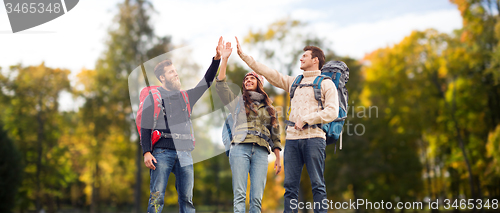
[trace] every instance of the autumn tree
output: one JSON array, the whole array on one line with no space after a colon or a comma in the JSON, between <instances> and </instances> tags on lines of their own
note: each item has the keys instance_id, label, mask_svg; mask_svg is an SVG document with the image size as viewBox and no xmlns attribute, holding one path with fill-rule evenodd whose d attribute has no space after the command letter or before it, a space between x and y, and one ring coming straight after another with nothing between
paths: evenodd
<instances>
[{"instance_id":1,"label":"autumn tree","mask_svg":"<svg viewBox=\"0 0 500 213\"><path fill-rule=\"evenodd\" d=\"M79 77L84 89L78 94L85 99L85 103L80 110L80 120L87 130L86 134L90 135L86 142L90 148L86 154L89 163L86 167L86 171L90 173L85 182L91 187L87 192L90 196L91 212L96 212L102 198L122 205L135 199L135 211L139 212L141 208L140 204L144 197L140 186L147 183L142 177L147 174L142 172L142 151L137 140L131 141L132 136L136 135L129 95L127 81L128 75L144 61L166 52L170 49L170 37L157 37L150 21L150 14L154 13L152 2L141 0L126 0L118 5L119 11L114 20L117 24L110 27L109 34L103 54L97 61L95 70L84 70ZM135 188L135 196L129 193L131 188ZM122 183L116 180L125 178Z\"/></svg>"},{"instance_id":2,"label":"autumn tree","mask_svg":"<svg viewBox=\"0 0 500 213\"><path fill-rule=\"evenodd\" d=\"M23 173L24 178L19 193L21 211L34 207L38 211L46 208L50 212L56 212L56 199L64 196L58 191L63 189L76 178L69 163L63 159L69 157L66 153L66 147L61 146L57 143L64 125L59 112L59 96L62 91L70 91L70 86L68 78L69 70L47 67L43 63L37 66L31 66L25 67L21 65L11 66L6 76L0 75L0 87L2 91L3 100L10 104L5 106L2 120L11 138L17 146L22 154L22 162L25 166Z\"/></svg>"}]
</instances>

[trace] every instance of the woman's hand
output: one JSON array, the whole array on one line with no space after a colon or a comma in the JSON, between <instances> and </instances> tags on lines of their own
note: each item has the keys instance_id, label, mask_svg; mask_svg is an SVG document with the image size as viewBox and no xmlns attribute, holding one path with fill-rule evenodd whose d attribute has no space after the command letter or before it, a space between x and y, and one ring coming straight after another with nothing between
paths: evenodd
<instances>
[{"instance_id":1,"label":"woman's hand","mask_svg":"<svg viewBox=\"0 0 500 213\"><path fill-rule=\"evenodd\" d=\"M275 175L279 174L281 170L282 166L281 168L280 152L280 150L278 149L274 149L274 151L276 158L274 165Z\"/></svg>"},{"instance_id":2,"label":"woman's hand","mask_svg":"<svg viewBox=\"0 0 500 213\"><path fill-rule=\"evenodd\" d=\"M229 57L230 56L232 51L231 44L230 42L227 42L225 46L223 41L222 40L222 36L221 39L219 41L219 45L217 49L220 50L220 55L221 53L222 59L220 65L220 71L219 69L218 79L221 80L225 79L226 77L227 62Z\"/></svg>"},{"instance_id":3,"label":"woman's hand","mask_svg":"<svg viewBox=\"0 0 500 213\"><path fill-rule=\"evenodd\" d=\"M242 50L241 46L237 37L235 36L237 44L237 52L240 57L241 57L243 53Z\"/></svg>"},{"instance_id":4,"label":"woman's hand","mask_svg":"<svg viewBox=\"0 0 500 213\"><path fill-rule=\"evenodd\" d=\"M222 53L222 58L223 60L227 60L231 54L232 52L231 43L229 42L227 42L223 49L221 55Z\"/></svg>"}]
</instances>

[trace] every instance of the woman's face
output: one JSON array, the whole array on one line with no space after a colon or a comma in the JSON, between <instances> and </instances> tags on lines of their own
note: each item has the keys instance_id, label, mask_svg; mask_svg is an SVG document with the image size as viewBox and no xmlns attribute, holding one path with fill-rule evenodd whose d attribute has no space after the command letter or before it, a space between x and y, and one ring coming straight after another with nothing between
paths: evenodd
<instances>
[{"instance_id":1,"label":"woman's face","mask_svg":"<svg viewBox=\"0 0 500 213\"><path fill-rule=\"evenodd\" d=\"M257 78L253 75L247 75L244 80L244 85L246 90L251 91L256 91L258 82Z\"/></svg>"}]
</instances>

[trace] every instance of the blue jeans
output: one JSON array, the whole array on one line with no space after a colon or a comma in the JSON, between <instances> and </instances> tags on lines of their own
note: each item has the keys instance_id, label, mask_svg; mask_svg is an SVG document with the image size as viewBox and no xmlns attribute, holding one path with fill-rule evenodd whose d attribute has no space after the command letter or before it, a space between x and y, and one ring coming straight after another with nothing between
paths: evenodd
<instances>
[{"instance_id":1,"label":"blue jeans","mask_svg":"<svg viewBox=\"0 0 500 213\"><path fill-rule=\"evenodd\" d=\"M327 209L320 209L324 206L321 205L323 200L327 199L325 182L324 177L325 161L326 153L325 155L326 141L321 138L309 138L311 139L287 140L286 141L284 152L284 169L285 175L284 186L285 190L284 199L285 199L284 206L284 212L298 212L298 209L291 209L297 206L295 205L298 201L298 195L301 175L304 164L305 164L311 181L313 200L317 205L315 207L314 212L327 212Z\"/></svg>"},{"instance_id":2,"label":"blue jeans","mask_svg":"<svg viewBox=\"0 0 500 213\"><path fill-rule=\"evenodd\" d=\"M239 143L241 144L231 145L229 157L232 173L232 179L234 199L234 213L245 213L245 205L247 184L248 174L250 174L250 205L249 212L252 213L261 212L262 203L262 199L267 177L268 159L268 153L267 149L256 144L248 143Z\"/></svg>"},{"instance_id":3,"label":"blue jeans","mask_svg":"<svg viewBox=\"0 0 500 213\"><path fill-rule=\"evenodd\" d=\"M156 167L156 170L150 170L150 192L151 192L148 205L148 213L160 213L164 205L164 198L169 176L172 171L176 177L176 181L175 185L178 195L179 210L181 213L188 212L196 212L192 201L193 193L194 177L191 153L186 151L179 151L161 148L154 148L152 155L156 158L157 163L153 162Z\"/></svg>"}]
</instances>

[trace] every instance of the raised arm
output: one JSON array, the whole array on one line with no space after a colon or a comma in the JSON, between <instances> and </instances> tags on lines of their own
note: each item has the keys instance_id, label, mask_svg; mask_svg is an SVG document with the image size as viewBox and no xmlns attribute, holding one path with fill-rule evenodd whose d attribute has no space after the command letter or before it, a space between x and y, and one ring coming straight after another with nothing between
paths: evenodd
<instances>
[{"instance_id":1,"label":"raised arm","mask_svg":"<svg viewBox=\"0 0 500 213\"><path fill-rule=\"evenodd\" d=\"M229 56L231 55L232 51L231 43L229 42L227 42L225 46L223 46L221 54L222 54L221 58L222 57L218 79L221 80L225 79L226 75L227 64Z\"/></svg>"},{"instance_id":2,"label":"raised arm","mask_svg":"<svg viewBox=\"0 0 500 213\"><path fill-rule=\"evenodd\" d=\"M188 90L187 91L189 98L190 103L192 108L205 92L211 85L217 73L217 72L220 62L222 51L223 45L224 47L222 37L220 37L218 44L216 48L216 54L213 58L212 62L210 66L206 72L203 79L193 88Z\"/></svg>"},{"instance_id":3,"label":"raised arm","mask_svg":"<svg viewBox=\"0 0 500 213\"><path fill-rule=\"evenodd\" d=\"M226 82L226 76L227 62L230 55L232 51L231 44L230 42L227 42L223 49L222 54L222 56L220 68L215 87L218 94L223 104L227 106L231 112L234 112L235 107L235 103L232 103L233 101L236 97L232 91L230 89Z\"/></svg>"},{"instance_id":4,"label":"raised arm","mask_svg":"<svg viewBox=\"0 0 500 213\"><path fill-rule=\"evenodd\" d=\"M249 56L244 53L243 52L237 37L236 36L237 46L237 50L238 54L243 61L254 71L259 74L264 76L266 79L268 81L274 86L282 89L288 92L290 87L294 80L294 77L281 74L281 73L276 70L274 70L261 63L254 60L253 57Z\"/></svg>"}]
</instances>

